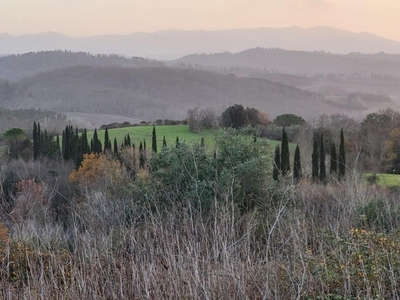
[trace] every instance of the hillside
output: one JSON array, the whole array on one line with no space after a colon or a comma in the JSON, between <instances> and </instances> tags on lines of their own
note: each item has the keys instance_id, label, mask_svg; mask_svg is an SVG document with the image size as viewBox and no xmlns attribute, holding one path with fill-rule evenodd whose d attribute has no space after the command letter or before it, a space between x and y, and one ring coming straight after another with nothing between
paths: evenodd
<instances>
[{"instance_id":1,"label":"hillside","mask_svg":"<svg viewBox=\"0 0 400 300\"><path fill-rule=\"evenodd\" d=\"M326 112L343 112L340 108L325 103L323 98L317 94L301 90L296 88L262 79L239 78L231 75L224 75L196 70L185 70L169 68L128 68L79 66L44 73L23 79L16 83L0 86L0 103L6 108L14 109L28 107L33 107L60 112L76 112L112 114L147 120L164 119L180 119L185 118L188 110L197 106L204 107L209 106L219 109L238 103L263 110L271 117L285 113L293 113L298 114L306 118Z\"/></svg>"},{"instance_id":2,"label":"hillside","mask_svg":"<svg viewBox=\"0 0 400 300\"><path fill-rule=\"evenodd\" d=\"M163 66L165 63L145 59L138 57L128 58L116 55L92 55L87 53L81 52L76 53L64 51L44 51L42 52L33 52L20 55L12 55L0 57L0 78L6 79L10 81L15 81L25 77L32 76L36 74L68 67L84 65L91 66L100 66L107 67L111 66L128 67L150 67Z\"/></svg>"},{"instance_id":3,"label":"hillside","mask_svg":"<svg viewBox=\"0 0 400 300\"><path fill-rule=\"evenodd\" d=\"M320 52L291 51L279 49L273 49L256 48L237 53L231 53L227 52L212 54L193 54L171 62L172 65L189 64L193 67L197 66L205 68L218 70L224 68L232 72L243 72L243 69L250 69L282 73L306 75L325 74L334 74L349 75L356 74L360 76L370 76L371 73L395 76L400 77L400 55L391 55L382 53L369 55L354 53L343 55Z\"/></svg>"},{"instance_id":4,"label":"hillside","mask_svg":"<svg viewBox=\"0 0 400 300\"><path fill-rule=\"evenodd\" d=\"M177 58L194 53L212 53L228 51L233 52L243 51L250 48L261 47L268 48L270 47L306 51L325 51L335 53L348 53L352 52L373 53L383 52L400 54L400 42L387 39L368 33L358 33L327 27L302 28L298 27L278 28L265 28L219 30L215 31L198 30L194 31L185 31L173 30L150 33L135 33L127 35L111 35L74 38L51 32L31 35L13 36L5 34L0 35L0 54L13 54L47 50L57 50L57 49L95 53L114 53L131 56L137 56L168 60Z\"/></svg>"}]
</instances>

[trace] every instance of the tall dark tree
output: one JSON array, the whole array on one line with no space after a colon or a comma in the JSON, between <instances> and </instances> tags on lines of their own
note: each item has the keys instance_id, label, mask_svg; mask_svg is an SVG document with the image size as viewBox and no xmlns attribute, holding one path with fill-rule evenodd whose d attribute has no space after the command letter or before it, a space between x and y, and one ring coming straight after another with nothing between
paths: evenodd
<instances>
[{"instance_id":1,"label":"tall dark tree","mask_svg":"<svg viewBox=\"0 0 400 300\"><path fill-rule=\"evenodd\" d=\"M41 134L41 129L39 121L37 124L37 142L38 156L40 155L41 149L41 143L42 139Z\"/></svg>"},{"instance_id":2,"label":"tall dark tree","mask_svg":"<svg viewBox=\"0 0 400 300\"><path fill-rule=\"evenodd\" d=\"M118 149L117 140L115 136L114 141L114 149L113 147L114 154L118 154Z\"/></svg>"},{"instance_id":3,"label":"tall dark tree","mask_svg":"<svg viewBox=\"0 0 400 300\"><path fill-rule=\"evenodd\" d=\"M127 135L127 146L131 147L129 146L133 145L131 143L131 139L129 133Z\"/></svg>"},{"instance_id":4,"label":"tall dark tree","mask_svg":"<svg viewBox=\"0 0 400 300\"><path fill-rule=\"evenodd\" d=\"M40 133L38 133L38 130L36 122L34 122L33 127L33 157L35 160L38 159L39 155L39 144L38 146L39 141L39 137Z\"/></svg>"},{"instance_id":5,"label":"tall dark tree","mask_svg":"<svg viewBox=\"0 0 400 300\"><path fill-rule=\"evenodd\" d=\"M242 105L234 104L236 105L228 107L221 115L222 122L222 126L225 127L230 127L238 129L239 128L245 126L249 124L249 120L246 111Z\"/></svg>"},{"instance_id":6,"label":"tall dark tree","mask_svg":"<svg viewBox=\"0 0 400 300\"><path fill-rule=\"evenodd\" d=\"M312 160L312 178L314 182L318 182L317 181L319 177L319 153L318 144L316 140L314 139L313 147Z\"/></svg>"},{"instance_id":7,"label":"tall dark tree","mask_svg":"<svg viewBox=\"0 0 400 300\"><path fill-rule=\"evenodd\" d=\"M105 154L107 150L110 151L111 151L111 142L109 138L109 135L107 127L105 130L104 143L104 152Z\"/></svg>"},{"instance_id":8,"label":"tall dark tree","mask_svg":"<svg viewBox=\"0 0 400 300\"><path fill-rule=\"evenodd\" d=\"M167 147L167 144L165 136L163 136L163 148Z\"/></svg>"},{"instance_id":9,"label":"tall dark tree","mask_svg":"<svg viewBox=\"0 0 400 300\"><path fill-rule=\"evenodd\" d=\"M176 140L176 148L178 148L180 144L179 138L177 135Z\"/></svg>"},{"instance_id":10,"label":"tall dark tree","mask_svg":"<svg viewBox=\"0 0 400 300\"><path fill-rule=\"evenodd\" d=\"M275 149L275 156L273 170L273 179L276 181L278 181L281 173L281 165L280 148L278 144Z\"/></svg>"},{"instance_id":11,"label":"tall dark tree","mask_svg":"<svg viewBox=\"0 0 400 300\"><path fill-rule=\"evenodd\" d=\"M289 143L287 133L285 129L286 128L283 128L282 133L281 152L281 168L282 176L284 176L290 172L290 162Z\"/></svg>"},{"instance_id":12,"label":"tall dark tree","mask_svg":"<svg viewBox=\"0 0 400 300\"><path fill-rule=\"evenodd\" d=\"M152 151L156 153L157 153L157 145L156 130L155 125L153 125L152 138Z\"/></svg>"},{"instance_id":13,"label":"tall dark tree","mask_svg":"<svg viewBox=\"0 0 400 300\"><path fill-rule=\"evenodd\" d=\"M338 171L339 179L344 177L345 176L346 168L345 148L344 142L344 138L343 129L341 129L340 137L339 154L339 158Z\"/></svg>"},{"instance_id":14,"label":"tall dark tree","mask_svg":"<svg viewBox=\"0 0 400 300\"><path fill-rule=\"evenodd\" d=\"M330 159L330 175L335 176L333 175L337 175L338 162L337 159L336 147L334 143L332 143Z\"/></svg>"},{"instance_id":15,"label":"tall dark tree","mask_svg":"<svg viewBox=\"0 0 400 300\"><path fill-rule=\"evenodd\" d=\"M325 155L325 150L323 138L323 135L321 135L320 148L320 163L319 178L322 183L325 183L326 181L326 172Z\"/></svg>"},{"instance_id":16,"label":"tall dark tree","mask_svg":"<svg viewBox=\"0 0 400 300\"><path fill-rule=\"evenodd\" d=\"M204 137L201 137L201 143L200 144L201 148L203 148L204 150L205 145L204 141Z\"/></svg>"},{"instance_id":17,"label":"tall dark tree","mask_svg":"<svg viewBox=\"0 0 400 300\"><path fill-rule=\"evenodd\" d=\"M143 146L142 142L140 142L139 149L139 168L142 168L142 170L145 166L145 160L143 152Z\"/></svg>"},{"instance_id":18,"label":"tall dark tree","mask_svg":"<svg viewBox=\"0 0 400 300\"><path fill-rule=\"evenodd\" d=\"M93 145L91 150L93 151L91 152L97 153L101 153L102 151L102 145L99 139L98 138L97 130L96 127L93 135Z\"/></svg>"},{"instance_id":19,"label":"tall dark tree","mask_svg":"<svg viewBox=\"0 0 400 300\"><path fill-rule=\"evenodd\" d=\"M295 182L298 182L302 177L302 170L301 165L300 150L298 144L295 151L294 159L293 176Z\"/></svg>"}]
</instances>

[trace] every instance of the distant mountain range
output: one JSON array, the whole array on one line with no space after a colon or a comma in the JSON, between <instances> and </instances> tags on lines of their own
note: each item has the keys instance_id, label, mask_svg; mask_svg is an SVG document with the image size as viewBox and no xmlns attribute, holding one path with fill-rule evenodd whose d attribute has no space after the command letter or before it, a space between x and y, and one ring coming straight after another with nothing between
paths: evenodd
<instances>
[{"instance_id":1,"label":"distant mountain range","mask_svg":"<svg viewBox=\"0 0 400 300\"><path fill-rule=\"evenodd\" d=\"M266 48L280 48L290 50L313 51L322 51L345 54L352 52L371 53L383 52L400 54L400 42L387 39L368 33L357 33L326 27L317 27L305 29L298 27L291 27L287 28L273 28L239 29L212 31L163 31L152 33L136 33L128 35L110 35L74 38L51 32L33 35L12 36L7 34L0 34L0 55L12 54L48 50L60 50L83 51L93 53L110 53L166 60L171 60L195 53L239 52L251 48L261 47Z\"/></svg>"},{"instance_id":2,"label":"distant mountain range","mask_svg":"<svg viewBox=\"0 0 400 300\"><path fill-rule=\"evenodd\" d=\"M251 69L269 72L305 75L328 74L340 74L345 75L354 74L358 74L362 76L369 76L373 73L378 74L382 74L400 77L400 55L380 53L374 54L361 54L357 53L345 54L333 54L322 52L291 51L278 49L274 49L255 48L234 54L227 52L212 54L195 54L189 55L174 61L169 62L170 65L178 65L182 64L193 67L219 70L224 67L225 71L232 69L239 73L241 69Z\"/></svg>"}]
</instances>

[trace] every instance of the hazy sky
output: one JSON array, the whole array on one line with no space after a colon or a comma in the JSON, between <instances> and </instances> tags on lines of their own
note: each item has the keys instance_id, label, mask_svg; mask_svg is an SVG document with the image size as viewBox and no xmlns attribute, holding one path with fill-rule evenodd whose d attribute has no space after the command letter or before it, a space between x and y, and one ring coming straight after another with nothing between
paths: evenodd
<instances>
[{"instance_id":1,"label":"hazy sky","mask_svg":"<svg viewBox=\"0 0 400 300\"><path fill-rule=\"evenodd\" d=\"M236 28L273 27L286 27L293 26L310 27L324 25L359 32L366 31L400 41L400 0L394 0L35 0L0 0L0 33L9 33L15 35L52 31L73 36L79 36L109 34L124 34L142 31L149 32L167 29L183 29L187 30L204 29L210 30Z\"/></svg>"}]
</instances>

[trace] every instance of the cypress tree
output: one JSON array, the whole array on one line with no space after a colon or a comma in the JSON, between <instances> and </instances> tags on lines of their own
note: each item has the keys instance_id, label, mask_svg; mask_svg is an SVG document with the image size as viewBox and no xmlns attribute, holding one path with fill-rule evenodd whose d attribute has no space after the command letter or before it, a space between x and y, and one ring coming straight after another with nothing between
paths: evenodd
<instances>
[{"instance_id":1,"label":"cypress tree","mask_svg":"<svg viewBox=\"0 0 400 300\"><path fill-rule=\"evenodd\" d=\"M145 159L143 153L143 146L142 142L140 142L139 149L139 168L144 168L145 166Z\"/></svg>"},{"instance_id":2,"label":"cypress tree","mask_svg":"<svg viewBox=\"0 0 400 300\"><path fill-rule=\"evenodd\" d=\"M341 129L340 139L339 152L339 163L338 168L339 172L339 179L345 176L346 162L345 155L344 138L343 129Z\"/></svg>"},{"instance_id":3,"label":"cypress tree","mask_svg":"<svg viewBox=\"0 0 400 300\"><path fill-rule=\"evenodd\" d=\"M315 183L318 179L319 175L319 151L317 142L314 138L313 150L312 157L312 178Z\"/></svg>"},{"instance_id":4,"label":"cypress tree","mask_svg":"<svg viewBox=\"0 0 400 300\"><path fill-rule=\"evenodd\" d=\"M331 151L330 166L330 175L332 175L332 176L337 174L338 163L337 160L336 148L334 143L332 143Z\"/></svg>"},{"instance_id":5,"label":"cypress tree","mask_svg":"<svg viewBox=\"0 0 400 300\"><path fill-rule=\"evenodd\" d=\"M176 148L178 148L180 143L179 138L177 135L176 140Z\"/></svg>"},{"instance_id":6,"label":"cypress tree","mask_svg":"<svg viewBox=\"0 0 400 300\"><path fill-rule=\"evenodd\" d=\"M204 150L205 145L204 141L204 137L201 137L201 145L200 143L201 148L203 148Z\"/></svg>"},{"instance_id":7,"label":"cypress tree","mask_svg":"<svg viewBox=\"0 0 400 300\"><path fill-rule=\"evenodd\" d=\"M127 135L127 146L131 146L131 139L129 133Z\"/></svg>"},{"instance_id":8,"label":"cypress tree","mask_svg":"<svg viewBox=\"0 0 400 300\"><path fill-rule=\"evenodd\" d=\"M300 156L300 150L298 144L295 151L294 159L293 176L295 182L298 182L302 177L301 161Z\"/></svg>"},{"instance_id":9,"label":"cypress tree","mask_svg":"<svg viewBox=\"0 0 400 300\"><path fill-rule=\"evenodd\" d=\"M109 138L108 128L105 129L104 144L104 152L105 154L107 150L110 150L111 152L111 142Z\"/></svg>"},{"instance_id":10,"label":"cypress tree","mask_svg":"<svg viewBox=\"0 0 400 300\"><path fill-rule=\"evenodd\" d=\"M62 144L61 155L63 159L65 159L66 143L66 139L65 130L63 130L62 133Z\"/></svg>"},{"instance_id":11,"label":"cypress tree","mask_svg":"<svg viewBox=\"0 0 400 300\"><path fill-rule=\"evenodd\" d=\"M325 156L325 152L324 145L323 136L321 133L320 150L320 171L319 177L321 182L324 183L326 182L326 173Z\"/></svg>"},{"instance_id":12,"label":"cypress tree","mask_svg":"<svg viewBox=\"0 0 400 300\"><path fill-rule=\"evenodd\" d=\"M70 158L70 132L69 134L70 129L68 125L67 127L66 125L65 132L63 132L63 136L64 152L63 151L64 160L68 161ZM65 140L65 144L64 142Z\"/></svg>"},{"instance_id":13,"label":"cypress tree","mask_svg":"<svg viewBox=\"0 0 400 300\"><path fill-rule=\"evenodd\" d=\"M278 144L275 149L275 157L273 169L273 178L276 182L277 181L279 180L279 176L281 173L281 165L280 148Z\"/></svg>"},{"instance_id":14,"label":"cypress tree","mask_svg":"<svg viewBox=\"0 0 400 300\"><path fill-rule=\"evenodd\" d=\"M59 136L57 133L56 139L56 143L57 151L60 151L60 141Z\"/></svg>"},{"instance_id":15,"label":"cypress tree","mask_svg":"<svg viewBox=\"0 0 400 300\"><path fill-rule=\"evenodd\" d=\"M38 151L38 139L37 126L36 122L34 122L33 127L33 158L36 160L38 157L39 156Z\"/></svg>"},{"instance_id":16,"label":"cypress tree","mask_svg":"<svg viewBox=\"0 0 400 300\"><path fill-rule=\"evenodd\" d=\"M157 145L156 132L155 125L153 125L152 138L152 151L155 153L157 153Z\"/></svg>"},{"instance_id":17,"label":"cypress tree","mask_svg":"<svg viewBox=\"0 0 400 300\"><path fill-rule=\"evenodd\" d=\"M288 173L290 172L290 167L289 154L290 156L289 150L289 146L288 137L285 129L284 127L282 133L281 152L281 170L282 176L284 176Z\"/></svg>"},{"instance_id":18,"label":"cypress tree","mask_svg":"<svg viewBox=\"0 0 400 300\"><path fill-rule=\"evenodd\" d=\"M167 144L165 136L163 136L163 148L167 147Z\"/></svg>"},{"instance_id":19,"label":"cypress tree","mask_svg":"<svg viewBox=\"0 0 400 300\"><path fill-rule=\"evenodd\" d=\"M118 154L118 151L117 140L115 136L114 141L114 150L113 148L114 154Z\"/></svg>"},{"instance_id":20,"label":"cypress tree","mask_svg":"<svg viewBox=\"0 0 400 300\"><path fill-rule=\"evenodd\" d=\"M42 142L41 131L40 124L38 121L37 126L37 154L39 158L41 151L41 140Z\"/></svg>"}]
</instances>

